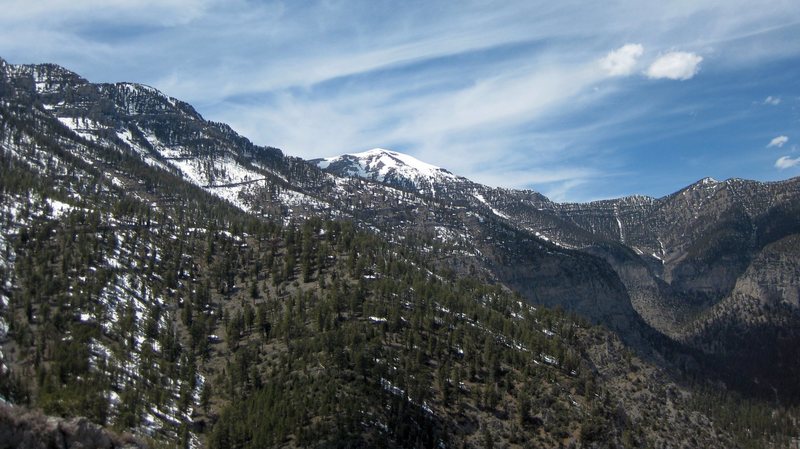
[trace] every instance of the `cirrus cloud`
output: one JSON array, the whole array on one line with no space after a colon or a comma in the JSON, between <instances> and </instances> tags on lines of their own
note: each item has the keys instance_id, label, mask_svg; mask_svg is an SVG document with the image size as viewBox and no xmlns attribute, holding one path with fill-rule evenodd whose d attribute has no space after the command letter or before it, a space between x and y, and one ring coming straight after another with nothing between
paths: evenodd
<instances>
[{"instance_id":1,"label":"cirrus cloud","mask_svg":"<svg viewBox=\"0 0 800 449\"><path fill-rule=\"evenodd\" d=\"M764 131L755 124L770 123L767 129L788 130L795 123L782 116L800 94L796 83L800 40L795 39L800 21L800 1L780 0L767 6L747 0L699 0L688 2L641 2L629 0L592 4L579 1L513 0L506 2L409 2L399 9L393 1L155 0L4 0L0 24L0 56L12 63L55 62L97 82L138 81L193 104L206 118L227 123L258 144L278 146L288 154L310 158L376 147L394 148L482 182L509 187L536 188L558 199L587 200L633 193L662 195L681 181L672 173L694 154L740 167L740 171L727 173L713 164L697 164L681 178L687 182L709 175L775 178L776 170L768 164L746 164L753 146L739 145ZM642 82L642 78L689 79L703 61L703 79L687 83ZM687 149L655 163L650 147ZM732 104L763 103L768 106L730 114Z\"/></svg>"},{"instance_id":2,"label":"cirrus cloud","mask_svg":"<svg viewBox=\"0 0 800 449\"><path fill-rule=\"evenodd\" d=\"M699 70L699 66L704 58L694 53L686 52L671 52L661 56L653 62L647 70L646 75L652 79L660 79L664 78L674 80L688 80L695 76Z\"/></svg>"}]
</instances>

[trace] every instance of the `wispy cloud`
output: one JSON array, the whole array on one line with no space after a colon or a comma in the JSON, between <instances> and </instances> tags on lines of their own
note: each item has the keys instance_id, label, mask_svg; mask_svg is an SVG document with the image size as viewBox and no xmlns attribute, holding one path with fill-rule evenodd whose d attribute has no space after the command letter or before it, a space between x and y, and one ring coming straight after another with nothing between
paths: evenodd
<instances>
[{"instance_id":1,"label":"wispy cloud","mask_svg":"<svg viewBox=\"0 0 800 449\"><path fill-rule=\"evenodd\" d=\"M789 157L791 156L783 156L776 160L774 166L780 170L782 170L794 167L800 165L800 157L794 158Z\"/></svg>"},{"instance_id":2,"label":"wispy cloud","mask_svg":"<svg viewBox=\"0 0 800 449\"><path fill-rule=\"evenodd\" d=\"M776 106L780 104L782 100L781 99L780 97L768 96L764 99L763 104L768 105Z\"/></svg>"},{"instance_id":3,"label":"wispy cloud","mask_svg":"<svg viewBox=\"0 0 800 449\"><path fill-rule=\"evenodd\" d=\"M790 0L777 0L765 6L746 0L646 3L630 0L591 4L575 0L562 1L454 2L329 1L293 2L234 0L40 0L7 0L0 19L0 55L13 63L45 61L61 63L94 81L139 80L194 104L209 119L225 121L257 143L278 146L291 155L315 157L387 146L487 183L511 187L535 187L564 199L586 199L614 184L610 174L638 171L655 135L669 135L692 126L658 118L659 111L673 108L681 95L687 110L701 100L688 94L691 85L704 82L705 76L696 76L702 62L704 75L741 68L800 54L800 41L792 38L800 21L800 4ZM651 83L642 79L647 76L679 80L694 78L691 83ZM770 90L748 96L760 99ZM786 99L795 92L779 90Z\"/></svg>"},{"instance_id":4,"label":"wispy cloud","mask_svg":"<svg viewBox=\"0 0 800 449\"><path fill-rule=\"evenodd\" d=\"M688 80L695 76L699 70L699 66L704 58L693 53L685 52L670 52L656 59L649 67L646 72L648 77L654 79Z\"/></svg>"},{"instance_id":5,"label":"wispy cloud","mask_svg":"<svg viewBox=\"0 0 800 449\"><path fill-rule=\"evenodd\" d=\"M767 146L767 148L775 147L779 148L786 144L789 140L788 136L783 135L775 137L771 140Z\"/></svg>"},{"instance_id":6,"label":"wispy cloud","mask_svg":"<svg viewBox=\"0 0 800 449\"><path fill-rule=\"evenodd\" d=\"M206 13L211 2L207 0L75 0L67 2L56 0L39 0L34 2L23 0L6 0L4 4L4 21L22 23L89 23L107 20L117 23L173 26L190 22Z\"/></svg>"}]
</instances>

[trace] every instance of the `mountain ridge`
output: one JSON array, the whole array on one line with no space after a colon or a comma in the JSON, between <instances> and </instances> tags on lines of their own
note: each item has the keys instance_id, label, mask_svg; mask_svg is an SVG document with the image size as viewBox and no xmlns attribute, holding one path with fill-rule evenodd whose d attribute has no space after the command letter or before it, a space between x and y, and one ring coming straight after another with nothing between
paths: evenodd
<instances>
[{"instance_id":1,"label":"mountain ridge","mask_svg":"<svg viewBox=\"0 0 800 449\"><path fill-rule=\"evenodd\" d=\"M342 180L313 173L305 162L284 157L278 149L258 147L238 136L226 125L204 122L194 109L151 88L130 88L136 84L100 85L95 94L91 83L71 72L53 65L20 66L12 70L27 72L46 85L59 86L82 104L97 102L96 108L110 108L105 99L111 100L115 111L135 114L132 122L117 122L118 112L98 116L112 118L110 122L100 123L89 117L72 117L73 107L65 103L57 88L38 91L47 112L57 116L61 123L85 138L110 144L121 141L140 154L148 162L179 173L193 183L250 212L298 215L342 213L375 225L387 219L353 207L352 201L380 204L381 198L347 189ZM716 209L703 203L710 199L728 196L721 201L738 201L747 216L763 215L782 194L791 201L797 198L797 178L775 183L762 183L735 179L719 182L706 178L659 199L638 196L588 203L555 203L536 192L487 187L421 162L415 163L431 174L443 176L424 177L415 166L407 173L419 179L405 178L396 168L409 165L394 156L391 167L378 159L388 155L387 150L360 153L375 159L368 177L404 191L430 196L434 185L439 196L436 207L456 208L446 214L456 213L461 206L511 224L517 231L564 248L590 248L599 241L616 242L632 248L659 277L665 259L680 259L686 246L678 241L688 232L696 234L695 217ZM684 196L693 210L685 218L684 231L674 236L669 234L676 225L667 215L676 216ZM403 203L403 194L378 189L374 193L381 197L391 196ZM461 226L457 223L446 223L434 216L432 225L441 229ZM159 124L167 120L180 120L180 127L174 131ZM350 173L356 157L341 165ZM706 215L705 223L715 223L720 217ZM117 138L104 131L113 126ZM759 201L757 197L772 198L772 203ZM668 282L672 279L672 270L664 273ZM415 183L424 183L422 190Z\"/></svg>"}]
</instances>

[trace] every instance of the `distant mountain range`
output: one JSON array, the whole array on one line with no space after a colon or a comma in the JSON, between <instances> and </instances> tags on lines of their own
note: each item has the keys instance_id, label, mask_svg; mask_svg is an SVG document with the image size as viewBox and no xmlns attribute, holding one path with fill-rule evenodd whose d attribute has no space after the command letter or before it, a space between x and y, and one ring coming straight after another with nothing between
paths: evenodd
<instances>
[{"instance_id":1,"label":"distant mountain range","mask_svg":"<svg viewBox=\"0 0 800 449\"><path fill-rule=\"evenodd\" d=\"M131 83L95 84L57 65L12 65L0 60L0 142L6 176L0 266L3 270L3 353L12 368L33 375L53 349L36 348L34 336L22 356L19 319L28 316L27 332L41 332L45 324L36 318L59 308L38 304L42 297L84 295L90 302L109 294L109 288L86 285L98 263L85 248L75 252L90 258L73 273L84 280L57 281L47 295L19 279L56 281L49 271L21 264L30 233L51 231L34 227L36 212L22 212L24 203L60 224L60 217L71 217L70 232L97 220L98 229L128 230L119 242L101 232L92 246L108 250L107 266L122 271L130 263L145 264L114 281L140 322L155 320L155 328L185 316L185 303L210 288L203 310L217 323L217 306L227 322L244 309L245 285L254 298L291 296L307 282L322 293L339 276L311 275L312 267L352 260L348 273L357 283L381 277L378 267L409 247L438 283L469 279L500 287L532 305L558 308L611 329L648 364L752 397L766 398L777 405L797 404L800 399L800 255L800 178L768 183L736 179L717 181L707 178L663 198L636 196L586 203L555 203L536 191L487 187L396 151L379 149L310 161L284 155L279 149L255 145L226 125L205 120L193 107L147 86ZM311 243L327 235L324 227L301 229L318 221L352 223L358 231L384 242L362 253L344 241L333 241L323 250ZM163 397L160 405L149 408L152 419L187 423ZM174 282L147 276L168 258L181 275ZM189 319L174 332L182 345L195 345ZM257 223L267 223L281 230L255 242ZM285 342L264 342L275 351L291 348L291 330L285 330ZM203 389L193 380L196 390L175 391L175 397L199 398ZM588 365L594 343L573 351ZM363 317L383 322L386 304ZM217 279L216 284L191 284L192 275ZM127 337L100 329L100 333L121 345ZM228 260L227 252L248 253L247 260ZM104 311L118 323L124 308ZM433 357L423 365L433 369L446 363ZM72 313L77 317L99 313L97 307ZM222 396L213 396L212 407L228 403ZM211 342L225 331L209 327ZM308 247L296 246L295 227ZM126 246L139 237L151 246ZM291 273L308 269L301 283ZM264 285L288 273L287 282ZM26 291L27 303L13 302ZM67 261L58 259L49 263L66 267ZM130 338L146 341L146 332ZM44 380L34 391L47 391ZM220 273L240 269L230 278ZM473 425L460 423L459 433ZM339 311L340 321L351 316Z\"/></svg>"}]
</instances>

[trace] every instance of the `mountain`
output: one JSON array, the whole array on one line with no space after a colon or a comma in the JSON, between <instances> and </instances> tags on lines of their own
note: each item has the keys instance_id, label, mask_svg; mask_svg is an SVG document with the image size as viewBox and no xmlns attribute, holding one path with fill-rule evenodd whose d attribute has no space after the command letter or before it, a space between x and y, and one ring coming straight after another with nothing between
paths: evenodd
<instances>
[{"instance_id":1,"label":"mountain","mask_svg":"<svg viewBox=\"0 0 800 449\"><path fill-rule=\"evenodd\" d=\"M9 66L9 84L20 85L19 95L40 106L40 113L59 121L50 125L64 127L85 141L139 159L148 165L166 171L248 212L264 217L281 216L291 220L311 217L348 218L399 243L410 232L435 236L460 257L443 258L441 263L458 272L477 271L488 280L503 282L519 289L528 298L553 306L570 297L570 307L612 327L628 329L624 335L638 338L645 328L612 270L605 262L591 255L574 253L564 248L556 248L512 222L490 202L511 193L475 184L397 153L375 152L362 161L383 183L365 182L328 173L302 160L282 156L279 150L255 146L225 125L206 121L188 105L147 87L128 83L94 85L77 75L55 66ZM131 188L139 180L111 167L104 174L120 187ZM82 149L75 155L94 164L103 157ZM172 192L160 192L149 201L163 202ZM332 163L329 169L348 165ZM530 194L537 202L545 197Z\"/></svg>"},{"instance_id":2,"label":"mountain","mask_svg":"<svg viewBox=\"0 0 800 449\"><path fill-rule=\"evenodd\" d=\"M586 204L557 204L538 193L483 186L393 151L380 150L311 162L283 155L279 149L254 145L225 125L204 120L191 106L148 87L131 83L95 84L57 65L11 65L0 60L0 360L0 397L60 416L84 415L92 421L166 443L195 447L322 447L572 446L583 447L785 446L797 428L792 399L795 345L797 180L769 184L741 181L701 183L661 199L633 197ZM759 360L735 349L751 336L759 345L776 335L778 344ZM778 391L780 402L760 400L761 390ZM750 359L765 363L739 370Z\"/></svg>"},{"instance_id":3,"label":"mountain","mask_svg":"<svg viewBox=\"0 0 800 449\"><path fill-rule=\"evenodd\" d=\"M554 211L586 230L595 229L597 233L630 249L624 257L603 255L612 263L631 294L631 300L638 313L653 327L679 341L686 342L716 359L721 371L730 370L735 372L728 380L766 395L779 391L782 400L797 396L798 391L788 379L800 374L797 347L800 311L795 300L798 290L795 252L792 248L799 231L800 179L766 183L734 179L718 182L708 178L663 198L600 204L606 211L605 218L594 210L588 215L577 206Z\"/></svg>"}]
</instances>

